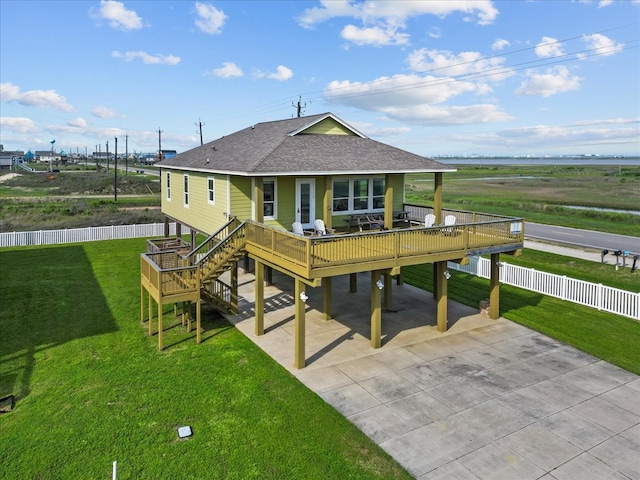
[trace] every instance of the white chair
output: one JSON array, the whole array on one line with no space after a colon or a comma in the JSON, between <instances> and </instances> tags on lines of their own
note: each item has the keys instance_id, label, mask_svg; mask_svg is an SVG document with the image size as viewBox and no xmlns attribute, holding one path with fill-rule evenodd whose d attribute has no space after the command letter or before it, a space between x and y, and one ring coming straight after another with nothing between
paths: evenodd
<instances>
[{"instance_id":1,"label":"white chair","mask_svg":"<svg viewBox=\"0 0 640 480\"><path fill-rule=\"evenodd\" d=\"M447 227L452 227L456 222L456 217L453 215L449 215L445 216L444 226ZM450 235L454 235L457 231L453 228L445 228L442 230L444 234Z\"/></svg>"},{"instance_id":2,"label":"white chair","mask_svg":"<svg viewBox=\"0 0 640 480\"><path fill-rule=\"evenodd\" d=\"M304 230L301 222L294 222L293 221L292 226L293 233L302 236L308 235L311 236L312 232Z\"/></svg>"},{"instance_id":3,"label":"white chair","mask_svg":"<svg viewBox=\"0 0 640 480\"><path fill-rule=\"evenodd\" d=\"M321 219L316 219L314 222L315 235L323 236L329 234L333 234L335 233L335 229L327 229L323 220Z\"/></svg>"},{"instance_id":4,"label":"white chair","mask_svg":"<svg viewBox=\"0 0 640 480\"><path fill-rule=\"evenodd\" d=\"M437 217L433 214L429 214L425 215L425 227L428 228L434 226L436 218Z\"/></svg>"}]
</instances>

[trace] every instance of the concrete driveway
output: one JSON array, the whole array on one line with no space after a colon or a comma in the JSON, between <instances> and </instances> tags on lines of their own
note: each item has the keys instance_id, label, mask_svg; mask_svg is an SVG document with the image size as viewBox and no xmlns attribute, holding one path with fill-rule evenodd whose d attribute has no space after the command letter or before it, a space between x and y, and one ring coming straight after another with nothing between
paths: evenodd
<instances>
[{"instance_id":1,"label":"concrete driveway","mask_svg":"<svg viewBox=\"0 0 640 480\"><path fill-rule=\"evenodd\" d=\"M443 335L435 330L435 303L431 294L408 285L393 285L393 308L382 313L383 347L373 350L369 340L369 274L358 277L358 293L349 293L349 277L333 278L334 320L324 321L321 314L322 290L308 289L306 320L306 369L294 369L294 321L293 280L274 272L274 286L265 287L265 335L255 337L253 316L254 290L252 274L240 274L240 313L227 318L261 348L369 436L418 479L583 479L640 479L640 377L508 320L492 320L478 314L478 310L449 301L449 331Z\"/></svg>"}]
</instances>

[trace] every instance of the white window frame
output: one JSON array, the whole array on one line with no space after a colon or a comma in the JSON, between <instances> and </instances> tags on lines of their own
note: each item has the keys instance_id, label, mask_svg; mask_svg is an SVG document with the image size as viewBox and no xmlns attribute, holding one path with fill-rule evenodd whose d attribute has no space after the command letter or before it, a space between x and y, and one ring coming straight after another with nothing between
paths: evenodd
<instances>
[{"instance_id":1,"label":"white window frame","mask_svg":"<svg viewBox=\"0 0 640 480\"><path fill-rule=\"evenodd\" d=\"M184 173L183 178L183 195L184 207L187 208L189 207L189 200L190 188L189 175Z\"/></svg>"},{"instance_id":2,"label":"white window frame","mask_svg":"<svg viewBox=\"0 0 640 480\"><path fill-rule=\"evenodd\" d=\"M215 177L207 177L207 198L208 204L213 205L215 205Z\"/></svg>"},{"instance_id":3,"label":"white window frame","mask_svg":"<svg viewBox=\"0 0 640 480\"><path fill-rule=\"evenodd\" d=\"M374 180L382 180L384 188L386 189L386 178L383 176L357 176L359 177L341 178L334 178L332 182L349 180L349 191L348 198L344 197L337 199L334 197L332 200L332 206L336 200L347 200L348 205L346 210L336 210L332 208L332 215L342 215L355 214L367 212L383 212L385 207L373 208L374 197L382 197L383 205L386 196L374 195ZM354 204L355 200L354 183L357 180L368 180L367 203L367 209L355 209ZM335 196L335 189L332 184L332 190Z\"/></svg>"},{"instance_id":4,"label":"white window frame","mask_svg":"<svg viewBox=\"0 0 640 480\"><path fill-rule=\"evenodd\" d=\"M167 201L171 201L171 172L166 172L166 199Z\"/></svg>"}]
</instances>

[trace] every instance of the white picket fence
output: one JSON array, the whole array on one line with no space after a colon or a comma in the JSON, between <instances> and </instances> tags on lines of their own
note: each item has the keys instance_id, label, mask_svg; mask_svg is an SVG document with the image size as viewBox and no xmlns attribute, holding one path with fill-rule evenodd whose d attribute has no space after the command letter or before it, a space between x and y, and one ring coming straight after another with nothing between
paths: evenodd
<instances>
[{"instance_id":1,"label":"white picket fence","mask_svg":"<svg viewBox=\"0 0 640 480\"><path fill-rule=\"evenodd\" d=\"M636 293L590 282L580 280L501 262L500 273L500 282L506 284L608 312L627 317L640 321L640 292ZM453 262L448 262L448 268L479 276L483 278L490 278L490 260L482 257L472 257L469 264L462 266Z\"/></svg>"},{"instance_id":2,"label":"white picket fence","mask_svg":"<svg viewBox=\"0 0 640 480\"><path fill-rule=\"evenodd\" d=\"M509 264L503 261L500 270L500 279L502 283L558 298L619 315L624 316L640 321L640 293L635 293L606 286ZM46 230L23 232L10 232L0 233L0 247L6 247L71 243L104 240L160 237L164 236L164 223L153 223L155 224L122 225L56 230ZM479 276L483 278L490 278L490 260L482 257L472 257L469 264L463 266L449 261L448 268ZM175 235L176 223L169 223L170 235ZM190 234L188 228L184 228L182 234Z\"/></svg>"},{"instance_id":3,"label":"white picket fence","mask_svg":"<svg viewBox=\"0 0 640 480\"><path fill-rule=\"evenodd\" d=\"M125 225L119 225L53 230L46 230L19 232L8 232L0 233L0 247L8 247L72 243L93 241L123 239L160 237L164 236L164 223L155 223L153 224ZM176 223L169 223L170 235L175 235ZM183 228L182 233L186 235L190 233L188 228Z\"/></svg>"}]
</instances>

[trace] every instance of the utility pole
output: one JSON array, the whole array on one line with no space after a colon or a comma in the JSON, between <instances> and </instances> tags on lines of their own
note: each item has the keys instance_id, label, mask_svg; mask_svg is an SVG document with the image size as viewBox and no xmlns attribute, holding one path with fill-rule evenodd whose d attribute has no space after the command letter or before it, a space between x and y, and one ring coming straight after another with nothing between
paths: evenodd
<instances>
[{"instance_id":1,"label":"utility pole","mask_svg":"<svg viewBox=\"0 0 640 480\"><path fill-rule=\"evenodd\" d=\"M114 202L117 203L117 173L118 169L117 162L117 155L118 157L117 149L118 141L117 137L113 137L115 138L115 147L114 168Z\"/></svg>"},{"instance_id":2,"label":"utility pole","mask_svg":"<svg viewBox=\"0 0 640 480\"><path fill-rule=\"evenodd\" d=\"M107 162L107 166L106 171L108 175L109 173L109 143L107 139L106 144L106 152Z\"/></svg>"},{"instance_id":3,"label":"utility pole","mask_svg":"<svg viewBox=\"0 0 640 480\"><path fill-rule=\"evenodd\" d=\"M297 105L292 102L292 106L297 109L297 118L300 118L304 113L302 110L302 108L306 108L306 101L303 106L301 102L301 101L301 95L298 100Z\"/></svg>"},{"instance_id":4,"label":"utility pole","mask_svg":"<svg viewBox=\"0 0 640 480\"><path fill-rule=\"evenodd\" d=\"M199 121L194 125L199 126L199 132L201 144L202 147L203 143L202 128L205 124L202 123L199 118Z\"/></svg>"},{"instance_id":5,"label":"utility pole","mask_svg":"<svg viewBox=\"0 0 640 480\"><path fill-rule=\"evenodd\" d=\"M98 157L96 160L96 170L98 173L99 169L99 162L101 155L101 144L98 144L97 147L98 153Z\"/></svg>"},{"instance_id":6,"label":"utility pole","mask_svg":"<svg viewBox=\"0 0 640 480\"><path fill-rule=\"evenodd\" d=\"M159 128L157 132L158 132L158 160L161 161L162 159L161 139L161 134L164 132Z\"/></svg>"},{"instance_id":7,"label":"utility pole","mask_svg":"<svg viewBox=\"0 0 640 480\"><path fill-rule=\"evenodd\" d=\"M125 135L125 173L127 177L128 175L128 135Z\"/></svg>"}]
</instances>

